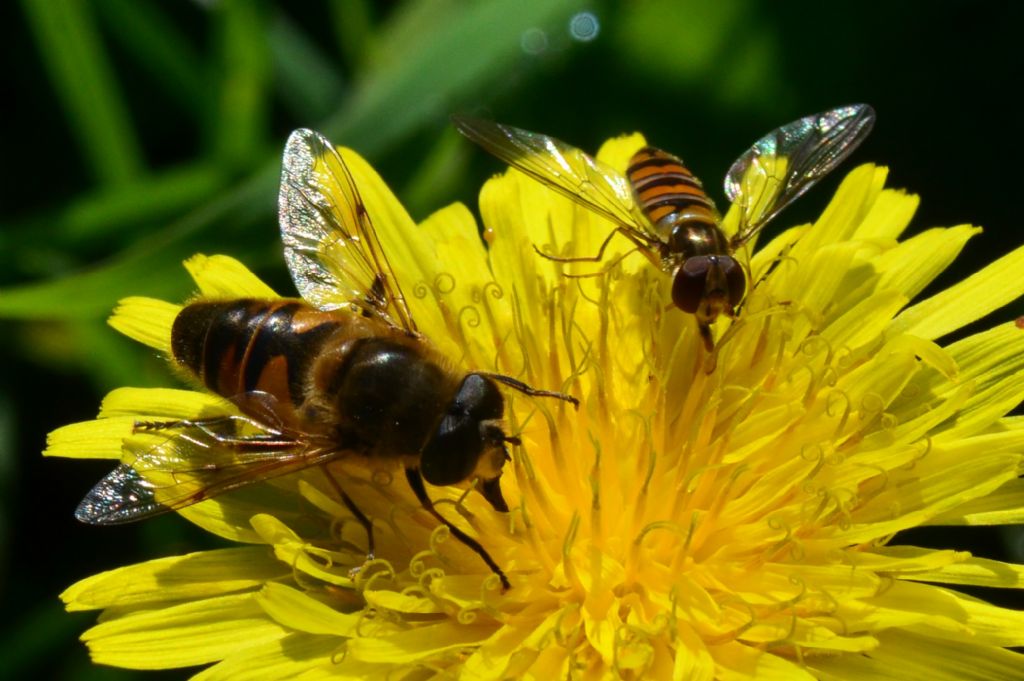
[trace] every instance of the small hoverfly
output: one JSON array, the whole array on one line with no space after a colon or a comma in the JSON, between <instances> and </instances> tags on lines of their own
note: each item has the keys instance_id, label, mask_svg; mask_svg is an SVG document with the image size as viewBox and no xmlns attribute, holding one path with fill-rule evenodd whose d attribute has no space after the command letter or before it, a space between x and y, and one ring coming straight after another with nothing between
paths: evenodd
<instances>
[{"instance_id":1,"label":"small hoverfly","mask_svg":"<svg viewBox=\"0 0 1024 681\"><path fill-rule=\"evenodd\" d=\"M344 455L403 464L408 483L423 507L482 559L508 589L508 578L481 545L440 514L430 499L423 482L444 486L479 479L482 496L499 512L509 511L499 485L508 445L519 441L501 428L505 406L499 383L534 397L552 397L578 405L577 399L557 392L537 390L512 377L484 372L461 373L420 334L352 175L341 155L321 134L300 129L290 136L284 154L279 214L287 264L302 299L197 300L185 306L173 321L170 344L174 363L208 389L232 401L240 414L207 419L136 423L135 431L166 437L156 446L127 446L120 465L96 485L79 506L75 517L90 524L123 523L182 508L236 488L321 465L337 495L368 532L368 560L374 556L373 526L325 466Z\"/></svg>"},{"instance_id":2,"label":"small hoverfly","mask_svg":"<svg viewBox=\"0 0 1024 681\"><path fill-rule=\"evenodd\" d=\"M867 136L876 118L872 107L862 104L841 107L794 121L764 136L734 162L725 179L725 195L740 208L739 228L731 238L724 233L719 214L697 178L678 157L653 147L644 147L633 156L624 175L578 149L551 137L485 120L458 115L452 117L456 129L495 156L616 225L594 256L560 257L537 252L555 261L599 261L615 233L621 234L672 278L671 296L676 307L695 316L706 350L714 350L710 326L721 313L734 318L747 289L747 274L733 255L775 216L844 160ZM761 192L748 191L751 186L761 187Z\"/></svg>"}]
</instances>

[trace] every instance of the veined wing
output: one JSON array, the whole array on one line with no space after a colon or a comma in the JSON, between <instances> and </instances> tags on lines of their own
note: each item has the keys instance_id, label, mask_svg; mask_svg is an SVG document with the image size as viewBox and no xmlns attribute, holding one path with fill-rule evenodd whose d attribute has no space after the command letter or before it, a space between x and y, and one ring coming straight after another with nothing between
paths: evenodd
<instances>
[{"instance_id":1,"label":"veined wing","mask_svg":"<svg viewBox=\"0 0 1024 681\"><path fill-rule=\"evenodd\" d=\"M303 298L322 309L333 309L354 304L411 333L416 333L415 323L377 234L370 215L347 165L333 145L319 133L306 129L298 129L291 134L285 147L279 205L279 215L286 260L296 286Z\"/></svg>"},{"instance_id":2,"label":"veined wing","mask_svg":"<svg viewBox=\"0 0 1024 681\"><path fill-rule=\"evenodd\" d=\"M185 421L141 425L137 430L163 439L155 444L129 444L123 462L97 484L83 499L75 513L77 519L86 523L104 525L131 522L188 506L240 487L297 471L326 461L337 454L337 450L317 446L260 424L247 417L228 416L202 421Z\"/></svg>"},{"instance_id":3,"label":"veined wing","mask_svg":"<svg viewBox=\"0 0 1024 681\"><path fill-rule=\"evenodd\" d=\"M489 121L455 114L451 119L459 132L498 158L615 224L630 236L644 244L655 245L659 240L645 229L645 222L638 217L631 187L627 178L606 164L580 150L552 137Z\"/></svg>"},{"instance_id":4,"label":"veined wing","mask_svg":"<svg viewBox=\"0 0 1024 681\"><path fill-rule=\"evenodd\" d=\"M741 210L740 227L732 240L734 247L745 243L783 209L799 197L850 155L869 134L875 119L874 110L867 104L855 104L805 117L776 129L759 140L733 163L725 179L725 193L731 201L739 203Z\"/></svg>"}]
</instances>

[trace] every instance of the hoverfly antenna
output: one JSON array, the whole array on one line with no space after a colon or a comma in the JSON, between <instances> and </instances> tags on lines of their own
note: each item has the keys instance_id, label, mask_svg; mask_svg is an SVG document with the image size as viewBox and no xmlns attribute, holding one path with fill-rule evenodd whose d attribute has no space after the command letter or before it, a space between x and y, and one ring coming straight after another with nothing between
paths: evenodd
<instances>
[{"instance_id":1,"label":"hoverfly antenna","mask_svg":"<svg viewBox=\"0 0 1024 681\"><path fill-rule=\"evenodd\" d=\"M571 403L577 410L579 407L579 400L572 396L561 392L536 389L519 380L506 375L486 372L473 372L477 375L491 379L532 397L551 397Z\"/></svg>"}]
</instances>

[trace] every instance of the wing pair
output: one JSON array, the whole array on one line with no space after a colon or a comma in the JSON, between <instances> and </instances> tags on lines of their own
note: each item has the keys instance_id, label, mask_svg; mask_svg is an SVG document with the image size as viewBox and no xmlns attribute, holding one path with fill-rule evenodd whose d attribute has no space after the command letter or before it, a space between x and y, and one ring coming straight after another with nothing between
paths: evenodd
<instances>
[{"instance_id":1,"label":"wing pair","mask_svg":"<svg viewBox=\"0 0 1024 681\"><path fill-rule=\"evenodd\" d=\"M326 461L338 453L334 450L282 432L248 417L224 416L207 420L143 423L137 424L133 438L125 443L121 463L92 489L78 506L75 515L78 520L92 524L117 524L135 521L174 509L179 509L246 485L290 473Z\"/></svg>"},{"instance_id":2,"label":"wing pair","mask_svg":"<svg viewBox=\"0 0 1024 681\"><path fill-rule=\"evenodd\" d=\"M874 111L869 105L860 104L842 107L800 119L779 128L760 139L734 162L725 179L725 194L740 207L740 227L730 241L734 249L748 241L782 210L805 192L847 157L867 136L874 122ZM623 174L580 150L552 137L481 119L454 115L453 122L460 132L498 158L613 223L636 243L655 245L661 241L637 208L630 182Z\"/></svg>"}]
</instances>

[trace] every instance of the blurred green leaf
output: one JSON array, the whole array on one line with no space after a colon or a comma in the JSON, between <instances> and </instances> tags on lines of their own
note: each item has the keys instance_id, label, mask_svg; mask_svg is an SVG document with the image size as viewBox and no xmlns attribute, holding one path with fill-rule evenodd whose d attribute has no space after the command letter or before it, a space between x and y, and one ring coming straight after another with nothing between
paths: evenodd
<instances>
[{"instance_id":1,"label":"blurred green leaf","mask_svg":"<svg viewBox=\"0 0 1024 681\"><path fill-rule=\"evenodd\" d=\"M355 71L361 67L366 59L374 50L374 29L371 18L370 3L365 0L329 0L328 6L330 11L332 24L337 40L340 55L351 70Z\"/></svg>"},{"instance_id":2,"label":"blurred green leaf","mask_svg":"<svg viewBox=\"0 0 1024 681\"><path fill-rule=\"evenodd\" d=\"M556 27L581 5L580 0L494 0L469 4L421 0L405 4L395 25L381 32L380 43L388 46L389 59L376 64L361 81L362 86L349 106L331 117L322 127L338 141L359 140L358 149L365 154L379 153L384 141L395 140L426 120L447 115L458 101L468 97L487 82L507 77L509 69L522 57L521 37L528 29ZM427 23L409 40L391 39L389 30L395 31L397 36L408 36L403 16L422 16ZM434 7L436 12L424 12L423 7Z\"/></svg>"},{"instance_id":3,"label":"blurred green leaf","mask_svg":"<svg viewBox=\"0 0 1024 681\"><path fill-rule=\"evenodd\" d=\"M460 9L458 0L412 0L397 6L383 25L373 35L374 39L364 51L366 71L371 71L389 67L399 63L406 55L421 50L424 43L431 40L430 35L442 27Z\"/></svg>"},{"instance_id":4,"label":"blurred green leaf","mask_svg":"<svg viewBox=\"0 0 1024 681\"><path fill-rule=\"evenodd\" d=\"M345 88L339 73L338 64L332 62L285 14L278 12L270 24L268 38L276 70L277 84L286 106L297 120L319 120L328 114L340 99Z\"/></svg>"},{"instance_id":5,"label":"blurred green leaf","mask_svg":"<svg viewBox=\"0 0 1024 681\"><path fill-rule=\"evenodd\" d=\"M438 14L431 31L421 40L403 50L395 60L368 73L356 95L320 128L337 143L353 146L369 157L379 153L419 126L450 112L454 102L466 97L485 82L506 77L510 66L521 58L520 37L525 30L563 21L578 4L577 0L536 1L494 0L472 4L457 4ZM179 299L186 285L180 275L180 261L192 253L198 235L230 218L246 222L269 218L276 200L280 163L276 157L242 185L129 248L97 268L59 280L0 291L0 316L28 319L82 319L106 315L118 299L126 295L147 295ZM205 240L201 250L210 251L210 244Z\"/></svg>"},{"instance_id":6,"label":"blurred green leaf","mask_svg":"<svg viewBox=\"0 0 1024 681\"><path fill-rule=\"evenodd\" d=\"M219 109L214 131L218 157L230 167L247 168L260 156L261 146L266 138L270 104L271 54L267 36L267 23L262 4L243 0L227 0L217 5L216 13L220 22L219 43L222 70L219 81Z\"/></svg>"},{"instance_id":7,"label":"blurred green leaf","mask_svg":"<svg viewBox=\"0 0 1024 681\"><path fill-rule=\"evenodd\" d=\"M782 76L782 55L777 34L751 31L740 41L723 62L725 76L717 82L715 90L719 100L735 110L749 109L751 104L759 104L762 111L783 117L794 103L795 89Z\"/></svg>"},{"instance_id":8,"label":"blurred green leaf","mask_svg":"<svg viewBox=\"0 0 1024 681\"><path fill-rule=\"evenodd\" d=\"M167 369L166 362L153 351L145 349L121 334L113 333L102 318L54 322L49 321L20 325L18 334L22 355L47 368L69 373L74 372L91 378L97 391L107 391L117 386L127 385L143 387L171 385L173 381ZM187 279L184 270L180 269L178 277L184 283Z\"/></svg>"},{"instance_id":9,"label":"blurred green leaf","mask_svg":"<svg viewBox=\"0 0 1024 681\"><path fill-rule=\"evenodd\" d=\"M80 146L98 181L105 184L124 184L140 173L144 166L127 110L96 29L90 5L82 0L66 0L59 2L44 0L22 0L22 4L56 92L61 100L71 129L75 132Z\"/></svg>"},{"instance_id":10,"label":"blurred green leaf","mask_svg":"<svg viewBox=\"0 0 1024 681\"><path fill-rule=\"evenodd\" d=\"M612 26L619 52L639 71L662 84L669 82L689 86L698 85L724 103L742 106L754 103L769 105L778 101L787 89L783 78L778 34L773 24L757 21L759 5L748 0L713 3L679 2L675 0L651 0L635 5Z\"/></svg>"},{"instance_id":11,"label":"blurred green leaf","mask_svg":"<svg viewBox=\"0 0 1024 681\"><path fill-rule=\"evenodd\" d=\"M634 11L623 13L621 21L614 26L616 38L622 52L634 61L636 65L657 77L690 82L706 79L713 73L718 74L720 70L708 68L724 56L734 45L737 30L749 8L745 10L748 0L724 3L688 3L671 0L651 0L635 6Z\"/></svg>"},{"instance_id":12,"label":"blurred green leaf","mask_svg":"<svg viewBox=\"0 0 1024 681\"><path fill-rule=\"evenodd\" d=\"M64 278L0 290L0 316L23 319L92 319L106 317L117 300L127 295L146 295L170 299L181 299L189 292L190 284L182 274L181 261L193 253L189 238L199 231L220 223L230 215L249 217L249 212L273 191L277 172L262 173L229 193L131 246L105 264Z\"/></svg>"},{"instance_id":13,"label":"blurred green leaf","mask_svg":"<svg viewBox=\"0 0 1024 681\"><path fill-rule=\"evenodd\" d=\"M171 296L178 297L188 289L182 284L173 284L174 270L180 268L181 255L171 251L161 251L168 259L156 257L151 249L141 253L135 252L121 255L110 264L57 280L4 290L0 294L0 315L11 318L26 319L91 319L109 313L117 299L131 293L161 297ZM130 291L125 290L126 285L130 285Z\"/></svg>"},{"instance_id":14,"label":"blurred green leaf","mask_svg":"<svg viewBox=\"0 0 1024 681\"><path fill-rule=\"evenodd\" d=\"M187 39L170 22L158 5L130 0L104 0L93 4L110 33L132 56L134 62L150 73L152 77L162 85L184 111L191 113L199 121L204 114L203 103L206 98L205 68L201 59Z\"/></svg>"},{"instance_id":15,"label":"blurred green leaf","mask_svg":"<svg viewBox=\"0 0 1024 681\"><path fill-rule=\"evenodd\" d=\"M222 170L207 163L172 168L117 189L86 194L77 199L63 211L55 223L58 227L55 237L72 245L82 240L103 237L184 211L206 197L212 196L226 184L228 178Z\"/></svg>"}]
</instances>

